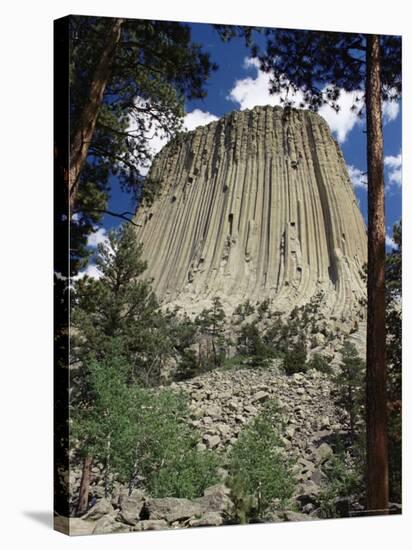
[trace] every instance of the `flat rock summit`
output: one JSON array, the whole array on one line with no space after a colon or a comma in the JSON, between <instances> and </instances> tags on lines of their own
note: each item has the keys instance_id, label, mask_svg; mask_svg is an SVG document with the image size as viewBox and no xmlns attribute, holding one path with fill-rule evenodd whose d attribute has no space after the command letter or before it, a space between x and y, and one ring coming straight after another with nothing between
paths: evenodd
<instances>
[{"instance_id":1,"label":"flat rock summit","mask_svg":"<svg viewBox=\"0 0 412 550\"><path fill-rule=\"evenodd\" d=\"M162 304L180 307L189 314L200 312L217 295L228 312L247 299L254 303L269 298L272 309L287 314L295 307L303 305L321 291L324 296L322 309L325 316L339 320L352 316L361 298L365 296L365 286L360 274L367 257L366 231L341 151L323 118L309 111L266 106L229 114L217 121L180 135L165 146L154 160L149 177L160 184L160 193L151 204L142 205L136 215L137 237L143 246L143 257L149 265L144 277L153 278L153 287Z\"/></svg>"}]
</instances>

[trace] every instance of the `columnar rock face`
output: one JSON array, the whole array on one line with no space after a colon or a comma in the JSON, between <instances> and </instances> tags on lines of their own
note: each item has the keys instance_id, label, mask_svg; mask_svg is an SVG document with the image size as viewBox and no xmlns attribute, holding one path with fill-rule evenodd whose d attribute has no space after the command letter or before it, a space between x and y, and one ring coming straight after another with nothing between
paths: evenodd
<instances>
[{"instance_id":1,"label":"columnar rock face","mask_svg":"<svg viewBox=\"0 0 412 550\"><path fill-rule=\"evenodd\" d=\"M320 291L324 292L324 313L337 319L347 316L357 305L365 290L360 271L366 260L366 231L340 149L334 140L326 123L319 115L306 111L267 106L241 112L234 112L217 121L181 136L164 147L152 165L150 177L161 182L161 193L151 206L142 206L136 214L137 237L143 244L144 257L149 265L144 277L153 277L156 294L164 304L180 306L190 314L210 305L213 296L218 296L229 311L248 298L253 303L269 298L273 309L287 313L294 307L302 305Z\"/></svg>"}]
</instances>

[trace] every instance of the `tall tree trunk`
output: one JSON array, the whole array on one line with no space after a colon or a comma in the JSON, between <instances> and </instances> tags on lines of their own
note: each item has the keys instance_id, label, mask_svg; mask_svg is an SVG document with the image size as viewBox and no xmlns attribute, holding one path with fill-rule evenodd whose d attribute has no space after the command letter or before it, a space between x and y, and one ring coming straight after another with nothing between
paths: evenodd
<instances>
[{"instance_id":1,"label":"tall tree trunk","mask_svg":"<svg viewBox=\"0 0 412 550\"><path fill-rule=\"evenodd\" d=\"M120 38L123 19L114 19L113 23L107 35L107 39L93 75L87 100L80 113L76 124L76 128L71 142L70 149L69 188L69 196L70 210L73 211L76 199L80 172L87 156L90 143L92 139L100 106L102 101L103 95L109 78L117 44Z\"/></svg>"},{"instance_id":2,"label":"tall tree trunk","mask_svg":"<svg viewBox=\"0 0 412 550\"><path fill-rule=\"evenodd\" d=\"M91 456L85 456L83 463L83 467L80 487L79 492L79 498L76 513L77 511L77 515L83 515L87 511L88 505L89 492L91 477L92 462L93 460Z\"/></svg>"},{"instance_id":3,"label":"tall tree trunk","mask_svg":"<svg viewBox=\"0 0 412 550\"><path fill-rule=\"evenodd\" d=\"M381 91L381 70L379 37L375 35L367 35L366 111L367 119L368 210L368 271L367 346L366 401L367 461L367 507L370 514L385 514L388 509L388 461L387 428L386 369L385 291L385 221L384 198L383 154Z\"/></svg>"}]
</instances>

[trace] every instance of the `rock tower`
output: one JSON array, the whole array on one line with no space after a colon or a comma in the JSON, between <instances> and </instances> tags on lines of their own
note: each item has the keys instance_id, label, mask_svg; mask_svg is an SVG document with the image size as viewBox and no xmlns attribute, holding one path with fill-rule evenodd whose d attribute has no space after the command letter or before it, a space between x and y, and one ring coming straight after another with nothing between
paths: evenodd
<instances>
[{"instance_id":1,"label":"rock tower","mask_svg":"<svg viewBox=\"0 0 412 550\"><path fill-rule=\"evenodd\" d=\"M365 286L360 274L367 252L366 230L339 146L332 137L328 126L322 117L309 111L267 106L230 114L205 126L179 136L164 147L154 160L149 177L161 183L161 192L151 205L142 205L136 214L137 237L143 244L143 254L149 265L144 277L152 277L154 290L163 304L181 307L190 314L209 306L214 296L219 296L228 313L248 298L253 304L269 298L272 308L286 314L294 308L307 302L316 294L323 291L323 313L339 321L352 316L365 292Z\"/></svg>"}]
</instances>

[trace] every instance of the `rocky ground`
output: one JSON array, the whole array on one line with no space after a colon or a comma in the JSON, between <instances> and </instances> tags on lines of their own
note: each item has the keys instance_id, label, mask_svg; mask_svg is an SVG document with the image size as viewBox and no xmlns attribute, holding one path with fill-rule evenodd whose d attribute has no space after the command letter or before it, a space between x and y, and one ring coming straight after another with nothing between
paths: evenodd
<instances>
[{"instance_id":1,"label":"rocky ground","mask_svg":"<svg viewBox=\"0 0 412 550\"><path fill-rule=\"evenodd\" d=\"M282 436L285 449L293 464L297 482L297 489L294 496L296 511L273 512L272 521L282 521L306 519L316 516L317 500L323 477L322 466L333 455L335 434L345 434L347 429L347 417L334 403L335 387L330 376L314 370L289 376L281 373L275 364L267 368L240 368L223 371L216 370L186 381L172 384L172 388L185 391L189 397L190 415L189 422L198 429L200 436L198 444L199 449L212 449L223 454L236 440L242 428L256 416L264 403L274 398L278 401L284 422ZM83 518L70 518L70 530L72 534L98 533L215 525L225 523L230 515L231 503L229 489L224 485L226 470L221 468L222 483L206 490L203 497L192 500L169 498L153 498L136 489L129 498L126 488L116 485L114 496L108 500L103 498L103 481L98 466L93 469L92 494L98 501ZM71 471L71 489L75 495L80 481L80 471ZM57 523L63 530L64 518L57 518Z\"/></svg>"}]
</instances>

